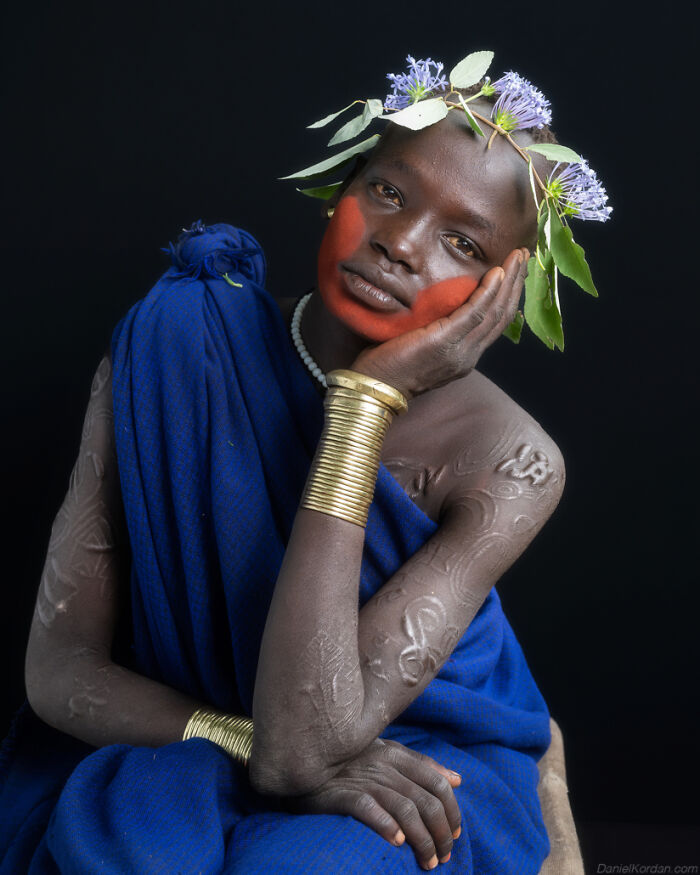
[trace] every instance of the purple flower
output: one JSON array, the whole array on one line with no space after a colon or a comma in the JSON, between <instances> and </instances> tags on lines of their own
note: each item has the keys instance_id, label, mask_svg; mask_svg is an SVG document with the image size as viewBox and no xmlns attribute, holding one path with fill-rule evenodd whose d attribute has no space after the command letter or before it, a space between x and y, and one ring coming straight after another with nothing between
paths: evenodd
<instances>
[{"instance_id":1,"label":"purple flower","mask_svg":"<svg viewBox=\"0 0 700 875\"><path fill-rule=\"evenodd\" d=\"M541 128L551 122L550 104L543 94L528 81L515 72L511 71L506 73L492 85L499 96L492 110L492 121L508 132L536 127Z\"/></svg>"},{"instance_id":2,"label":"purple flower","mask_svg":"<svg viewBox=\"0 0 700 875\"><path fill-rule=\"evenodd\" d=\"M590 168L586 160L579 163L569 164L556 176L560 163L556 164L547 181L547 190L553 196L565 215L570 215L586 220L607 221L613 208L607 205L608 196L605 189L598 179L595 171Z\"/></svg>"},{"instance_id":3,"label":"purple flower","mask_svg":"<svg viewBox=\"0 0 700 875\"><path fill-rule=\"evenodd\" d=\"M417 60L408 54L407 59L410 66L406 73L399 74L387 73L387 77L392 83L392 93L387 96L384 104L386 109L402 109L411 104L415 103L436 91L447 89L449 84L445 76L441 75L444 65L429 58ZM435 72L431 73L430 67L435 67Z\"/></svg>"}]
</instances>

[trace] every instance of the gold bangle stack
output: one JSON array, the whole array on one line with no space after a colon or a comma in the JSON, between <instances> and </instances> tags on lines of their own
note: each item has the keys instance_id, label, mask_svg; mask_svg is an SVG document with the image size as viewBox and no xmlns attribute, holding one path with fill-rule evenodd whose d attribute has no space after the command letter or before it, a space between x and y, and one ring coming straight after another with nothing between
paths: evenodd
<instances>
[{"instance_id":1,"label":"gold bangle stack","mask_svg":"<svg viewBox=\"0 0 700 875\"><path fill-rule=\"evenodd\" d=\"M360 373L347 370L334 370L326 375L328 390L324 401L325 424L301 501L302 507L338 517L365 528L373 495L383 441L387 430L394 416L407 410L407 399L394 388Z\"/></svg>"},{"instance_id":2,"label":"gold bangle stack","mask_svg":"<svg viewBox=\"0 0 700 875\"><path fill-rule=\"evenodd\" d=\"M183 740L196 737L205 738L215 743L225 750L231 757L247 765L251 755L253 735L253 721L250 717L235 716L209 709L201 708L194 712L188 722L183 735Z\"/></svg>"}]
</instances>

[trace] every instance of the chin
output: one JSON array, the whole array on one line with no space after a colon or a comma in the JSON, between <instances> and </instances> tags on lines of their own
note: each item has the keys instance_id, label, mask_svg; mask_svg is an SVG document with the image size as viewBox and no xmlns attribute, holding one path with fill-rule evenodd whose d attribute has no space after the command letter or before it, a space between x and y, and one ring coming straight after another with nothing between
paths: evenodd
<instances>
[{"instance_id":1,"label":"chin","mask_svg":"<svg viewBox=\"0 0 700 875\"><path fill-rule=\"evenodd\" d=\"M429 325L439 319L450 315L467 301L478 285L478 280L472 277L459 277L448 279L425 289L418 295L411 308L395 313L380 312L364 306L346 293L339 276L318 283L322 299L328 311L355 334L373 343L380 343Z\"/></svg>"},{"instance_id":2,"label":"chin","mask_svg":"<svg viewBox=\"0 0 700 875\"><path fill-rule=\"evenodd\" d=\"M382 313L371 310L353 299L342 290L340 280L329 287L328 283L319 283L320 296L328 312L354 334L371 343L380 343L398 336L419 325L407 324L413 321L413 315L410 310L403 313Z\"/></svg>"}]
</instances>

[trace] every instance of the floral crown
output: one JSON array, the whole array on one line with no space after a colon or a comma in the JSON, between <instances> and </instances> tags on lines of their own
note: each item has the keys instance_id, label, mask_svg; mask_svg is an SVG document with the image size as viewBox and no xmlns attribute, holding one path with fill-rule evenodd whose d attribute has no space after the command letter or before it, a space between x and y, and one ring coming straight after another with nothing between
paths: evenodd
<instances>
[{"instance_id":1,"label":"floral crown","mask_svg":"<svg viewBox=\"0 0 700 875\"><path fill-rule=\"evenodd\" d=\"M376 119L389 121L416 131L443 120L451 110L463 111L471 129L477 136L484 137L483 124L491 129L488 148L497 134L503 136L527 163L531 190L537 207L538 237L534 255L529 259L523 312L519 311L503 333L517 344L524 322L550 348L565 349L558 290L558 272L570 278L592 296L598 297L583 250L574 240L568 222L571 217L587 220L606 221L612 211L604 188L586 161L571 149L556 143L535 143L521 148L511 136L514 131L543 127L551 122L550 104L541 92L517 73L509 71L493 83L486 74L493 58L492 51L479 51L469 55L453 68L447 78L443 74L443 64L429 59L417 60L409 55L407 73L386 75L392 84L392 91L383 101L376 99L358 100L308 126L314 129L324 127L357 104L363 104L362 112L338 129L327 145L334 146L356 138ZM318 180L348 164L358 155L372 149L381 137L375 134L316 164L282 179ZM343 185L342 181L298 190L311 197L329 199ZM543 182L533 166L532 152L557 163ZM481 97L496 98L489 119L471 109L467 104ZM479 83L481 89L465 98L460 92ZM458 98L458 104L447 99L453 95Z\"/></svg>"}]
</instances>

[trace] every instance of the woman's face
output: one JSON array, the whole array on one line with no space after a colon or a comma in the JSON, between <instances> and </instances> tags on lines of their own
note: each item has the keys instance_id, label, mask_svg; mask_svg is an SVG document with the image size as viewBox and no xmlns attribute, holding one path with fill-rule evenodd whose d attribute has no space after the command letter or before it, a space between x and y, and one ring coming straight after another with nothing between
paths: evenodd
<instances>
[{"instance_id":1,"label":"woman's face","mask_svg":"<svg viewBox=\"0 0 700 875\"><path fill-rule=\"evenodd\" d=\"M446 316L467 300L488 268L501 264L513 249L533 243L536 214L525 162L501 136L496 137L490 150L486 146L488 137L476 138L453 109L446 119L418 132L392 125L368 161L343 194L330 221L320 247L318 259L318 286L326 308L352 331L370 341L381 342Z\"/></svg>"}]
</instances>

